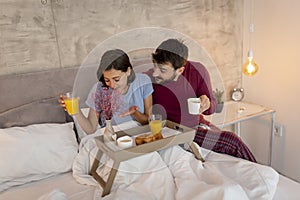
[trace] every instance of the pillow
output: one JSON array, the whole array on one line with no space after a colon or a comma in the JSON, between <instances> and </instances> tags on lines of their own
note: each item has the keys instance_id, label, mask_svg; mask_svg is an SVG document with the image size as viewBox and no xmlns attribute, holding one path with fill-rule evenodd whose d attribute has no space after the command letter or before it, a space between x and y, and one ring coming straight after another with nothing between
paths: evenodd
<instances>
[{"instance_id":1,"label":"pillow","mask_svg":"<svg viewBox=\"0 0 300 200\"><path fill-rule=\"evenodd\" d=\"M78 151L78 146L73 129L73 123L58 124L52 123L45 124L37 124L24 127L15 127L3 129L0 129L0 156L1 160L0 165L0 192L13 186L23 184L31 181L38 180L57 174L70 171L72 166L73 161Z\"/></svg>"}]
</instances>

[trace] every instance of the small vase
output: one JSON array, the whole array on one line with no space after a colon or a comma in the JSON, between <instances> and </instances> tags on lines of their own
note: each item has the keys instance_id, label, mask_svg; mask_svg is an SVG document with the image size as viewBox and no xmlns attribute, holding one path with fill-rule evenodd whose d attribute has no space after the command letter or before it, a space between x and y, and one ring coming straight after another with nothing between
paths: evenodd
<instances>
[{"instance_id":1,"label":"small vase","mask_svg":"<svg viewBox=\"0 0 300 200\"><path fill-rule=\"evenodd\" d=\"M219 103L217 106L216 113L221 113L223 109L224 105L224 103Z\"/></svg>"},{"instance_id":2,"label":"small vase","mask_svg":"<svg viewBox=\"0 0 300 200\"><path fill-rule=\"evenodd\" d=\"M113 138L113 137L115 134L114 130L111 123L111 120L106 120L106 125L104 131L104 137L106 141L112 141L110 142L114 141Z\"/></svg>"}]
</instances>

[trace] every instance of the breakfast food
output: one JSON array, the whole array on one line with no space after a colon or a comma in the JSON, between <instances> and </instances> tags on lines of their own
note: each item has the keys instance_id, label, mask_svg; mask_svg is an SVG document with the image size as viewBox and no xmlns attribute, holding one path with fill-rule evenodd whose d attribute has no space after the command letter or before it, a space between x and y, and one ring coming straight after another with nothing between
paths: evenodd
<instances>
[{"instance_id":1,"label":"breakfast food","mask_svg":"<svg viewBox=\"0 0 300 200\"><path fill-rule=\"evenodd\" d=\"M135 138L136 145L138 145L151 142L157 140L161 139L163 138L161 133L154 134L150 133L152 134L144 134L140 135Z\"/></svg>"},{"instance_id":2,"label":"breakfast food","mask_svg":"<svg viewBox=\"0 0 300 200\"><path fill-rule=\"evenodd\" d=\"M143 139L144 141L144 137L140 136L139 136L135 138L136 145L139 145L144 143Z\"/></svg>"}]
</instances>

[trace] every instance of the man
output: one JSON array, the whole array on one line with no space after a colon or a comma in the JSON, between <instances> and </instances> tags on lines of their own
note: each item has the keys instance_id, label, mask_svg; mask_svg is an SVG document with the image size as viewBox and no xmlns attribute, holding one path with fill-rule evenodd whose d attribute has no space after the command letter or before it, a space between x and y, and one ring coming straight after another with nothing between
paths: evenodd
<instances>
[{"instance_id":1,"label":"man","mask_svg":"<svg viewBox=\"0 0 300 200\"><path fill-rule=\"evenodd\" d=\"M188 48L180 41L176 39L168 39L160 44L152 55L154 67L145 73L152 79L154 91L153 96L153 106L163 108L167 119L187 126L196 128L197 130L194 140L197 143L203 148L210 149L216 152L228 154L237 157L256 162L254 157L248 148L236 134L227 131L223 131L204 119L202 114L208 115L214 113L217 106L217 102L213 94L209 73L201 63L189 61L187 60L188 54ZM200 111L201 115L189 115L188 110L187 99L192 97L199 97L201 101Z\"/></svg>"}]
</instances>

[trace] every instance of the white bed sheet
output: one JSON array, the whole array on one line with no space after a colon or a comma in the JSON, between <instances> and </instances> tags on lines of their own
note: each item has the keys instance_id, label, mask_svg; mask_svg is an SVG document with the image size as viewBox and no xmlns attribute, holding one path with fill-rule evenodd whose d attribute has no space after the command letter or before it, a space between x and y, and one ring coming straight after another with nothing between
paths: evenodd
<instances>
[{"instance_id":1,"label":"white bed sheet","mask_svg":"<svg viewBox=\"0 0 300 200\"><path fill-rule=\"evenodd\" d=\"M131 180L127 176L117 175L111 194L103 199L115 199L114 196L123 199L129 199L127 197L138 197L137 191L145 193L146 190L153 191L153 186L157 186L159 178L166 177L162 179L168 182L169 188L168 193L177 193L177 197L183 197L176 199L181 199L191 194L197 194L197 200L202 187L203 190L203 184L207 186L211 185L211 189L209 190L209 194L215 193L215 183L209 181L214 180L209 177L205 171L212 172L209 176L216 176L222 174L215 174L215 172L220 173L227 173L223 175L230 177L232 181L221 178L220 180L225 183L234 183L235 185L250 189L247 193L257 193L257 191L250 191L257 187L249 184L250 179L246 181L241 181L246 178L235 174L241 174L248 173L247 163L241 162L237 159L230 156L205 151L206 153L202 151L207 160L203 168L188 157L184 157L186 162L180 162L178 167L174 166L159 176L155 176L155 173L149 173L141 177L138 182ZM96 200L101 199L102 188L98 185L96 181L86 173L90 166L88 162L82 162L78 172L73 175L71 172L62 174L46 179L15 187L0 193L0 200L15 200L19 199L42 200L48 199L40 197L47 197L54 192L61 194L67 198L58 198L61 200L69 199L70 200ZM300 199L300 184L281 175L280 176L277 190L273 199L277 200L286 199ZM171 166L166 161L171 157L172 150L167 153L162 153L157 157L158 154L148 154L152 158L147 160L154 160L154 158L160 160L160 155L169 167ZM191 165L193 170L179 171L188 163ZM195 181L186 178L184 174L197 173L189 177L195 178ZM196 179L195 175L202 176L201 181L195 186ZM168 196L163 189L157 197ZM77 166L81 160L79 156L73 163ZM174 182L169 180L171 173L175 176ZM237 163L241 163L240 168L231 168ZM241 187L228 187L234 189L230 193L237 193L233 191ZM264 171L264 167L256 166L263 170L261 175L265 176ZM124 182L133 181L124 188ZM174 190L172 183L180 187ZM85 159L90 156L83 153ZM276 185L268 184L275 189ZM266 172L270 174L270 170L266 168ZM95 146L85 146L89 149ZM140 165L144 164L144 160L138 164ZM132 167L129 162L127 162L128 167ZM84 183L85 185L77 183L77 181ZM93 144L92 141L85 144ZM252 167L248 169L252 172ZM226 159L229 163L224 162ZM134 127L134 124L129 125ZM90 164L93 162L90 159ZM136 168L136 163L133 164ZM142 190L137 190L138 187ZM163 185L165 189L166 184ZM91 141L89 139L85 141ZM143 159L142 157L137 159ZM233 165L231 166L231 161Z\"/></svg>"},{"instance_id":2,"label":"white bed sheet","mask_svg":"<svg viewBox=\"0 0 300 200\"><path fill-rule=\"evenodd\" d=\"M283 199L292 200L299 200L300 198L300 183L299 183L288 178L282 175L279 176L279 181L278 183L276 192L274 196L273 200L285 200Z\"/></svg>"},{"instance_id":3,"label":"white bed sheet","mask_svg":"<svg viewBox=\"0 0 300 200\"><path fill-rule=\"evenodd\" d=\"M72 172L67 172L69 173L65 173L38 181L33 182L23 185L14 187L7 190L1 193L0 194L0 200L21 200L19 199L28 200L37 200L43 196L49 194L54 191L57 190L66 195L68 200L93 200L95 193L99 188L92 186L83 185L78 183L72 176Z\"/></svg>"},{"instance_id":4,"label":"white bed sheet","mask_svg":"<svg viewBox=\"0 0 300 200\"><path fill-rule=\"evenodd\" d=\"M57 189L65 194L69 200L89 200L98 199L95 197L99 197L99 193L101 189L91 186L84 185L77 183L73 177L71 172L62 174L49 178L24 185L15 187L1 193L0 194L0 200L17 200L21 199L32 200L37 200L44 195L52 192ZM300 184L284 176L280 175L279 181L275 195L273 200L281 200L285 199L292 200L300 200Z\"/></svg>"}]
</instances>

